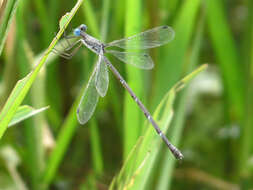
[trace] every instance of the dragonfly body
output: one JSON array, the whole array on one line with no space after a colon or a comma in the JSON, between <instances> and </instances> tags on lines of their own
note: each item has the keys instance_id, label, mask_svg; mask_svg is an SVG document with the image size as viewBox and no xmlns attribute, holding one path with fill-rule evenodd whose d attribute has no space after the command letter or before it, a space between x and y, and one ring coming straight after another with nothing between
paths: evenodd
<instances>
[{"instance_id":1,"label":"dragonfly body","mask_svg":"<svg viewBox=\"0 0 253 190\"><path fill-rule=\"evenodd\" d=\"M76 44L80 45L72 51L75 52L82 44L92 51L98 55L98 61L92 73L85 90L77 110L77 118L81 124L85 124L91 117L94 112L97 103L99 98L105 96L108 88L109 79L108 72L108 67L123 86L129 93L133 99L135 101L154 128L158 134L166 144L170 150L177 159L183 159L183 154L173 145L172 145L160 129L149 112L135 94L117 70L111 63L104 55L105 53L109 53L113 55L123 62L128 63L140 68L145 69L151 69L153 66L153 62L151 58L147 53L138 51L128 51L128 49L132 49L139 50L148 49L160 46L166 44L174 38L174 31L170 27L166 26L157 27L127 38L119 40L114 41L106 44L91 36L86 33L87 27L83 24L74 30L74 35L81 38L73 44L69 49L73 48ZM127 49L127 51L108 50L107 47L116 47L118 48ZM73 54L65 53L61 55L66 58L72 57Z\"/></svg>"}]
</instances>

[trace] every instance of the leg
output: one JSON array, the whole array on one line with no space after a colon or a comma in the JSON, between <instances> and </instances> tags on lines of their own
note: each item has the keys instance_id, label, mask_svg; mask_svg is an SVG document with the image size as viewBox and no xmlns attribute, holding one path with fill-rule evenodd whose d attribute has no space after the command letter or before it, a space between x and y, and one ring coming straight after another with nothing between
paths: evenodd
<instances>
[{"instance_id":1,"label":"leg","mask_svg":"<svg viewBox=\"0 0 253 190\"><path fill-rule=\"evenodd\" d=\"M68 47L66 48L61 45L63 48L63 50L60 50L54 47L53 50L53 52L66 59L69 59L73 57L73 56L78 50L81 46L82 44L81 40L79 40L77 41ZM66 52L72 49L73 47L77 45L78 43L78 46L74 48L71 52Z\"/></svg>"},{"instance_id":2,"label":"leg","mask_svg":"<svg viewBox=\"0 0 253 190\"><path fill-rule=\"evenodd\" d=\"M80 38L79 40L78 40L71 45L72 44L69 44L69 41L67 41L69 45L70 46L64 50L67 51L68 51L78 44L80 43L81 45L82 43ZM70 39L69 37L68 39ZM66 38L66 40L67 40L67 39ZM79 46L80 45L78 45L78 46Z\"/></svg>"},{"instance_id":3,"label":"leg","mask_svg":"<svg viewBox=\"0 0 253 190\"><path fill-rule=\"evenodd\" d=\"M82 44L80 40L78 40L78 41L74 43L71 47L71 48L67 48L69 49L73 48L74 46L78 44L78 46L73 49L72 52L61 52L55 48L54 47L53 52L58 54L60 56L66 59L71 59L79 49L80 48Z\"/></svg>"}]
</instances>

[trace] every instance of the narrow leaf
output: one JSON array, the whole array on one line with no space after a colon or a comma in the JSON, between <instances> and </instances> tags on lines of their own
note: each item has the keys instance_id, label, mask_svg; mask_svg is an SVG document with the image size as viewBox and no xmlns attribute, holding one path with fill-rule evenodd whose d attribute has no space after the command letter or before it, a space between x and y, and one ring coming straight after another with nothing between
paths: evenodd
<instances>
[{"instance_id":1,"label":"narrow leaf","mask_svg":"<svg viewBox=\"0 0 253 190\"><path fill-rule=\"evenodd\" d=\"M20 106L12 119L8 126L9 127L10 127L24 120L29 118L42 112L48 109L50 107L48 106L38 109L35 109L29 106L25 105L22 106Z\"/></svg>"}]
</instances>

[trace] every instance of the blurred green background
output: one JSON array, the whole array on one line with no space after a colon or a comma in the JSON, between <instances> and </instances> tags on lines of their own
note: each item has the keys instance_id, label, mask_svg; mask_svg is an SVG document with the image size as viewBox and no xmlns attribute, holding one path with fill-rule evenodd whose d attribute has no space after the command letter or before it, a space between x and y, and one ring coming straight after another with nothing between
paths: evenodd
<instances>
[{"instance_id":1,"label":"blurred green background","mask_svg":"<svg viewBox=\"0 0 253 190\"><path fill-rule=\"evenodd\" d=\"M182 162L176 161L163 143L145 178L145 182L140 186L134 185L142 168L141 164L132 174L126 172L125 182L121 179L118 183L122 185L113 189L167 189L253 189L253 166L253 89L253 1L249 0L124 0L84 0L82 4L66 30L67 35L75 28L84 22L88 27L88 33L103 41L108 42L138 33L147 29L162 25L170 25L175 31L175 39L167 45L149 51L155 63L155 69L148 71L139 69L123 63L109 56L110 60L124 77L137 95L144 103L152 114L164 96L173 85L200 65L208 62L209 68L201 73L182 91L177 96L174 105L174 116L167 132L168 138L181 150L185 157ZM85 87L96 59L95 55L84 47L70 60L66 60L54 54L50 54L45 66L39 74L22 104L28 104L37 109L49 105L49 109L6 130L0 142L0 189L38 189L108 189L113 179L119 172L130 151L147 128L144 124L146 120L143 114L117 80L110 73L110 83L107 95L100 100L92 119L84 126L79 125L76 116L76 109L81 92ZM25 76L32 70L38 59L54 38L59 28L59 21L63 15L74 7L76 1L58 0L48 1L2 0L0 6L0 102L2 109L17 81ZM154 136L159 140L159 136Z\"/></svg>"}]
</instances>

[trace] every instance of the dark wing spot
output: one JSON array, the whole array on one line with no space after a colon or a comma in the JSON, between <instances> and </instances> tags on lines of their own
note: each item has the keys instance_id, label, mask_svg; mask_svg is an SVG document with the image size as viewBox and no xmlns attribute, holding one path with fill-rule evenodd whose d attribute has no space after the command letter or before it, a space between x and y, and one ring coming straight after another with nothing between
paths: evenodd
<instances>
[{"instance_id":1,"label":"dark wing spot","mask_svg":"<svg viewBox=\"0 0 253 190\"><path fill-rule=\"evenodd\" d=\"M169 27L165 25L165 26L162 27L162 29L167 29Z\"/></svg>"}]
</instances>

